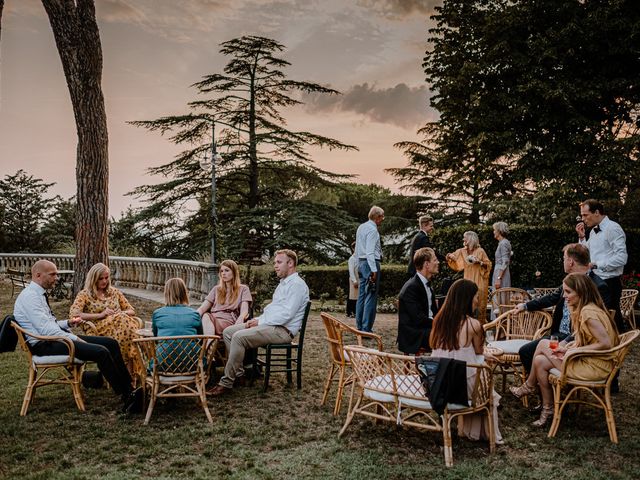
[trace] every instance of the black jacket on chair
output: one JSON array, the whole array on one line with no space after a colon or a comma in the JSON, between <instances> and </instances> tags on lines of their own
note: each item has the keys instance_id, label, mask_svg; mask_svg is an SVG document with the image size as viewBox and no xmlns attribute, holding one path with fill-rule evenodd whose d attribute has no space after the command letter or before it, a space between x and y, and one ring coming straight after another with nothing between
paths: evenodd
<instances>
[{"instance_id":1,"label":"black jacket on chair","mask_svg":"<svg viewBox=\"0 0 640 480\"><path fill-rule=\"evenodd\" d=\"M11 325L11 323L14 319L13 315L7 315L4 319L0 324L0 353L7 352L15 351L18 340L17 334L15 330Z\"/></svg>"},{"instance_id":2,"label":"black jacket on chair","mask_svg":"<svg viewBox=\"0 0 640 480\"><path fill-rule=\"evenodd\" d=\"M431 307L432 317L437 313L437 308L435 295L431 286L431 306L429 306L427 293L424 285L420 277L416 274L403 285L399 296L398 321L398 335L397 340L400 351L409 354L416 354L421 347L429 350L429 337L432 325L432 321L428 314Z\"/></svg>"}]
</instances>

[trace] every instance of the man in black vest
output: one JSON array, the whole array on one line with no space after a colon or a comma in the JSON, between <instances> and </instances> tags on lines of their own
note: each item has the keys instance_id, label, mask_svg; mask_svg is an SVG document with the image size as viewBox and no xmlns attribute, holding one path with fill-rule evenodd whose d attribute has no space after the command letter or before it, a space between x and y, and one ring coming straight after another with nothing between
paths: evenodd
<instances>
[{"instance_id":1,"label":"man in black vest","mask_svg":"<svg viewBox=\"0 0 640 480\"><path fill-rule=\"evenodd\" d=\"M433 276L438 273L439 261L433 249L426 247L415 251L414 262L416 274L403 285L399 297L399 317L397 342L400 350L406 354L420 354L430 351L429 344L429 337L431 330L433 318L437 312L437 307L435 295L430 283Z\"/></svg>"}]
</instances>

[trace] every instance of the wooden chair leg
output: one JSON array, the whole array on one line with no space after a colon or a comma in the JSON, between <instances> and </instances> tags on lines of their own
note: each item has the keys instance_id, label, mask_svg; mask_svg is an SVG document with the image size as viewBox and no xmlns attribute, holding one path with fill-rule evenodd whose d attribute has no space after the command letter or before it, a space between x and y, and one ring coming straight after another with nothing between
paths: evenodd
<instances>
[{"instance_id":1,"label":"wooden chair leg","mask_svg":"<svg viewBox=\"0 0 640 480\"><path fill-rule=\"evenodd\" d=\"M30 367L29 372L29 376L28 383L23 401L22 407L20 412L20 416L25 416L27 413L30 404L33 398L35 391L35 380L37 375L37 371L32 367Z\"/></svg>"},{"instance_id":2,"label":"wooden chair leg","mask_svg":"<svg viewBox=\"0 0 640 480\"><path fill-rule=\"evenodd\" d=\"M270 374L271 360L271 350L268 345L266 348L265 361L264 383L263 384L263 392L267 392L266 391L268 387Z\"/></svg>"},{"instance_id":3,"label":"wooden chair leg","mask_svg":"<svg viewBox=\"0 0 640 480\"><path fill-rule=\"evenodd\" d=\"M332 364L331 364L329 372L326 379L322 397L320 405L324 405L326 402L332 381L337 369L336 365Z\"/></svg>"},{"instance_id":4,"label":"wooden chair leg","mask_svg":"<svg viewBox=\"0 0 640 480\"><path fill-rule=\"evenodd\" d=\"M557 384L553 384L554 404L554 413L552 423L547 437L554 437L556 434L559 427L560 420L561 416L561 410L560 406L561 402L561 389L560 385L556 383Z\"/></svg>"},{"instance_id":5,"label":"wooden chair leg","mask_svg":"<svg viewBox=\"0 0 640 480\"><path fill-rule=\"evenodd\" d=\"M71 384L75 402L77 406L80 411L86 411L81 385L83 366L74 366L70 372L71 378Z\"/></svg>"},{"instance_id":6,"label":"wooden chair leg","mask_svg":"<svg viewBox=\"0 0 640 480\"><path fill-rule=\"evenodd\" d=\"M335 404L334 409L334 413L333 411L334 416L339 414L340 409L341 405L343 392L344 388L344 380L345 382L344 375L345 373L344 368L340 367L340 374L338 380L338 387L337 391Z\"/></svg>"},{"instance_id":7,"label":"wooden chair leg","mask_svg":"<svg viewBox=\"0 0 640 480\"><path fill-rule=\"evenodd\" d=\"M155 404L157 397L159 387L157 382L158 381L154 382L150 400L147 410L144 422L144 425L147 425L149 423Z\"/></svg>"},{"instance_id":8,"label":"wooden chair leg","mask_svg":"<svg viewBox=\"0 0 640 480\"><path fill-rule=\"evenodd\" d=\"M302 387L302 357L301 352L302 351L298 350L296 358L296 365L297 369L296 373L297 377L297 389L301 389Z\"/></svg>"},{"instance_id":9,"label":"wooden chair leg","mask_svg":"<svg viewBox=\"0 0 640 480\"><path fill-rule=\"evenodd\" d=\"M197 388L201 405L203 408L208 421L211 425L213 422L212 416L209 409L206 394L206 388L204 382L204 378L197 382Z\"/></svg>"},{"instance_id":10,"label":"wooden chair leg","mask_svg":"<svg viewBox=\"0 0 640 480\"><path fill-rule=\"evenodd\" d=\"M444 448L445 466L449 467L453 466L452 441L451 434L451 428L450 424L452 419L446 413L442 416L443 428L443 438Z\"/></svg>"},{"instance_id":11,"label":"wooden chair leg","mask_svg":"<svg viewBox=\"0 0 640 480\"><path fill-rule=\"evenodd\" d=\"M287 383L288 385L292 383L293 379L292 370L292 348L290 347L286 349L286 367Z\"/></svg>"},{"instance_id":12,"label":"wooden chair leg","mask_svg":"<svg viewBox=\"0 0 640 480\"><path fill-rule=\"evenodd\" d=\"M611 401L610 389L606 387L605 392L605 418L607 423L607 427L609 432L610 439L613 443L618 444L618 440L614 416Z\"/></svg>"}]
</instances>

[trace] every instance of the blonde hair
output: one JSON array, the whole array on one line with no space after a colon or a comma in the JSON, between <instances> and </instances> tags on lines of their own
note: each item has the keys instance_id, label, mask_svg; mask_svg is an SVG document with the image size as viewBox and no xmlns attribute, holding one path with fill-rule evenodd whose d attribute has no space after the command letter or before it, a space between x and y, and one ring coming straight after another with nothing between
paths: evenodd
<instances>
[{"instance_id":1,"label":"blonde hair","mask_svg":"<svg viewBox=\"0 0 640 480\"><path fill-rule=\"evenodd\" d=\"M240 275L239 268L235 261L231 260L225 260L220 263L220 267L224 266L230 269L232 272L233 277L230 283L230 288L228 292L227 286L220 276L218 286L218 292L217 301L221 303L222 302L234 303L238 298L240 291Z\"/></svg>"},{"instance_id":2,"label":"blonde hair","mask_svg":"<svg viewBox=\"0 0 640 480\"><path fill-rule=\"evenodd\" d=\"M102 263L97 263L90 268L85 279L84 289L87 291L92 298L97 298L97 284L100 276L106 272L109 274L109 282L107 286L106 291L110 289L111 285L110 280L110 271L109 267Z\"/></svg>"},{"instance_id":3,"label":"blonde hair","mask_svg":"<svg viewBox=\"0 0 640 480\"><path fill-rule=\"evenodd\" d=\"M463 237L467 239L468 249L473 250L479 247L480 247L480 245L479 238L476 232L472 231L468 231L464 232Z\"/></svg>"},{"instance_id":4,"label":"blonde hair","mask_svg":"<svg viewBox=\"0 0 640 480\"><path fill-rule=\"evenodd\" d=\"M166 305L189 305L189 297L188 290L182 278L175 277L177 278L171 278L166 281L164 288L164 297Z\"/></svg>"},{"instance_id":5,"label":"blonde hair","mask_svg":"<svg viewBox=\"0 0 640 480\"><path fill-rule=\"evenodd\" d=\"M282 249L275 252L275 256L274 257L281 254L286 256L293 261L294 267L297 266L298 262L298 258L296 253L292 250L288 249Z\"/></svg>"}]
</instances>

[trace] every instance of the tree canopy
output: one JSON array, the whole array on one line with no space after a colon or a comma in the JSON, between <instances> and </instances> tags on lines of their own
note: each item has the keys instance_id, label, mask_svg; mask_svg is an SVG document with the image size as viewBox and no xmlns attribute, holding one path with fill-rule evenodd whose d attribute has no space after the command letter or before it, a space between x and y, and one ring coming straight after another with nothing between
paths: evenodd
<instances>
[{"instance_id":1,"label":"tree canopy","mask_svg":"<svg viewBox=\"0 0 640 480\"><path fill-rule=\"evenodd\" d=\"M318 168L307 151L309 146L340 150L353 150L357 147L317 134L288 128L283 110L302 103L295 94L299 92L338 95L338 91L314 83L288 79L284 70L290 63L279 56L285 47L274 40L256 36L244 36L221 44L220 52L229 58L223 72L207 75L199 82L192 85L203 98L189 103L189 112L183 115L170 116L148 121L134 121L130 123L164 134L169 133L171 141L186 147L173 161L149 170L152 175L161 175L170 179L162 183L138 187L133 193L144 198L148 205L138 213L140 221L174 244L181 244L183 254L196 256L206 251L206 221L210 207L210 177L199 166L199 162L211 146L211 127L214 122L220 133L216 140L222 157L216 166L218 195L217 206L221 226L218 230L220 248L226 256L243 257L248 239L259 239L259 252L268 253L283 245L299 248L302 253L312 257L323 256L322 250L331 242L331 229L321 229L313 219L321 218L330 222L339 222L341 218L329 209L314 202L308 193L323 186L331 186L348 177Z\"/></svg>"},{"instance_id":2,"label":"tree canopy","mask_svg":"<svg viewBox=\"0 0 640 480\"><path fill-rule=\"evenodd\" d=\"M427 205L439 205L451 215L459 215L475 224L496 208L507 216L516 201L514 212L521 212L534 202L545 214L530 216L529 220L548 221L552 214L560 221L574 215L576 202L589 197L596 197L616 207L638 188L638 163L640 90L636 87L640 69L640 12L635 1L471 0L445 0L442 6L436 8L436 27L430 30L429 45L423 64L427 80L432 90L431 104L441 116L420 130L422 142L408 141L397 144L409 160L408 167L390 170L404 186L425 193Z\"/></svg>"}]
</instances>

